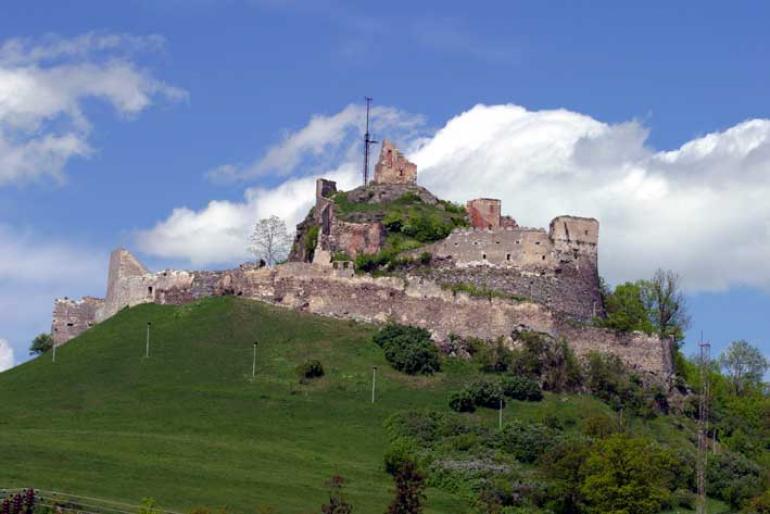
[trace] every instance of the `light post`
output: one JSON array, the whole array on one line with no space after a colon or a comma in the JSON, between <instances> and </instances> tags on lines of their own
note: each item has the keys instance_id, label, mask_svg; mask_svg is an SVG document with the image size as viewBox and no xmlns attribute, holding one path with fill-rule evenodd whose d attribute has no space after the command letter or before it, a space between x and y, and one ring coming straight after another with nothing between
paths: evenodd
<instances>
[{"instance_id":1,"label":"light post","mask_svg":"<svg viewBox=\"0 0 770 514\"><path fill-rule=\"evenodd\" d=\"M372 366L372 373L373 371L372 380L372 388L371 403L375 403L376 379L377 366Z\"/></svg>"},{"instance_id":2,"label":"light post","mask_svg":"<svg viewBox=\"0 0 770 514\"><path fill-rule=\"evenodd\" d=\"M252 380L256 379L255 378L256 368L256 360L257 342L256 340L253 344L253 353L252 374Z\"/></svg>"},{"instance_id":3,"label":"light post","mask_svg":"<svg viewBox=\"0 0 770 514\"><path fill-rule=\"evenodd\" d=\"M151 322L147 321L146 334L146 351L145 358L149 358L150 354L150 332Z\"/></svg>"},{"instance_id":4,"label":"light post","mask_svg":"<svg viewBox=\"0 0 770 514\"><path fill-rule=\"evenodd\" d=\"M503 400L504 399L500 398L499 403L499 414L498 418L499 429L502 430L502 426L503 406Z\"/></svg>"}]
</instances>

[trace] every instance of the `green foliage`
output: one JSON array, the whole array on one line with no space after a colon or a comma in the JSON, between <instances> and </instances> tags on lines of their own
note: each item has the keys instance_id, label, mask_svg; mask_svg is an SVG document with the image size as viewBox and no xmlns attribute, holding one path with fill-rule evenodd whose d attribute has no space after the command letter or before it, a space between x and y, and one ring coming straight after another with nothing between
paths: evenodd
<instances>
[{"instance_id":1,"label":"green foliage","mask_svg":"<svg viewBox=\"0 0 770 514\"><path fill-rule=\"evenodd\" d=\"M440 364L438 351L432 342L428 331L420 328L395 324L389 324L376 333L373 337L373 341L384 350L385 357L394 368L407 374L431 374L440 370Z\"/></svg>"},{"instance_id":2,"label":"green foliage","mask_svg":"<svg viewBox=\"0 0 770 514\"><path fill-rule=\"evenodd\" d=\"M512 352L510 368L514 374L540 380L543 389L557 392L575 390L581 386L583 379L580 364L565 340L554 340L542 334L531 332L517 332L512 335L521 342L521 346Z\"/></svg>"},{"instance_id":3,"label":"green foliage","mask_svg":"<svg viewBox=\"0 0 770 514\"><path fill-rule=\"evenodd\" d=\"M607 315L605 319L597 320L598 325L624 332L638 330L648 333L656 333L662 337L671 339L676 343L681 342L689 322L684 295L681 288L681 278L671 271L658 270L651 279L619 284L612 293L605 288L603 294Z\"/></svg>"},{"instance_id":4,"label":"green foliage","mask_svg":"<svg viewBox=\"0 0 770 514\"><path fill-rule=\"evenodd\" d=\"M484 287L480 287L468 282L457 282L459 283L447 284L442 285L443 288L448 289L456 293L461 292L465 293L473 297L490 299L495 298L517 301L525 301L528 299L522 296L511 294L501 291Z\"/></svg>"},{"instance_id":5,"label":"green foliage","mask_svg":"<svg viewBox=\"0 0 770 514\"><path fill-rule=\"evenodd\" d=\"M742 394L749 388L756 388L761 386L763 376L770 367L770 361L764 357L760 350L744 340L739 340L731 343L727 349L719 356L719 365L725 370L732 381L737 394Z\"/></svg>"},{"instance_id":6,"label":"green foliage","mask_svg":"<svg viewBox=\"0 0 770 514\"><path fill-rule=\"evenodd\" d=\"M468 387L461 390L450 393L449 405L451 409L457 412L473 412L477 409L473 392Z\"/></svg>"},{"instance_id":7,"label":"green foliage","mask_svg":"<svg viewBox=\"0 0 770 514\"><path fill-rule=\"evenodd\" d=\"M650 514L659 512L669 501L677 463L671 452L645 439L615 435L601 441L597 444L585 462L585 477L579 490L587 505L587 512L600 514L623 514L627 513Z\"/></svg>"},{"instance_id":8,"label":"green foliage","mask_svg":"<svg viewBox=\"0 0 770 514\"><path fill-rule=\"evenodd\" d=\"M761 470L759 466L742 455L729 451L725 451L709 457L707 472L707 481L709 485L709 495L721 499L735 507L740 507L744 502L753 497L759 495L762 491Z\"/></svg>"},{"instance_id":9,"label":"green foliage","mask_svg":"<svg viewBox=\"0 0 770 514\"><path fill-rule=\"evenodd\" d=\"M543 398L543 394L538 382L530 378L516 375L510 375L503 378L501 382L501 386L503 394L508 397L516 400L527 401L541 401Z\"/></svg>"},{"instance_id":10,"label":"green foliage","mask_svg":"<svg viewBox=\"0 0 770 514\"><path fill-rule=\"evenodd\" d=\"M606 318L599 320L599 325L623 332L640 331L651 334L654 328L650 319L650 313L644 299L644 282L629 282L619 285L611 292L606 295L604 301L607 314Z\"/></svg>"},{"instance_id":11,"label":"green foliage","mask_svg":"<svg viewBox=\"0 0 770 514\"><path fill-rule=\"evenodd\" d=\"M638 376L629 373L620 359L614 355L596 352L592 352L588 355L585 372L586 385L592 394L605 401L615 410L627 409L639 415L650 418L655 417L658 411L666 411L667 407L665 394L657 388L644 386Z\"/></svg>"},{"instance_id":12,"label":"green foliage","mask_svg":"<svg viewBox=\"0 0 770 514\"><path fill-rule=\"evenodd\" d=\"M556 432L552 429L542 424L536 423L526 423L516 420L504 425L501 437L501 447L507 452L511 454L519 461L525 463L533 463L556 443Z\"/></svg>"},{"instance_id":13,"label":"green foliage","mask_svg":"<svg viewBox=\"0 0 770 514\"><path fill-rule=\"evenodd\" d=\"M306 252L309 254L313 253L317 245L320 228L318 225L312 225L308 230L305 235L304 243Z\"/></svg>"},{"instance_id":14,"label":"green foliage","mask_svg":"<svg viewBox=\"0 0 770 514\"><path fill-rule=\"evenodd\" d=\"M297 367L297 373L302 381L309 380L322 377L325 373L322 363L318 360L307 360Z\"/></svg>"},{"instance_id":15,"label":"green foliage","mask_svg":"<svg viewBox=\"0 0 770 514\"><path fill-rule=\"evenodd\" d=\"M489 373L502 373L510 370L513 357L513 352L507 347L502 338L493 342L477 341L473 341L473 358L478 364L481 371Z\"/></svg>"},{"instance_id":16,"label":"green foliage","mask_svg":"<svg viewBox=\"0 0 770 514\"><path fill-rule=\"evenodd\" d=\"M350 255L343 251L336 251L332 256L332 261L337 261L335 262L344 261L350 261L354 260L350 257Z\"/></svg>"},{"instance_id":17,"label":"green foliage","mask_svg":"<svg viewBox=\"0 0 770 514\"><path fill-rule=\"evenodd\" d=\"M586 418L583 422L583 433L588 437L603 439L619 431L618 422L608 415L602 414L596 414Z\"/></svg>"},{"instance_id":18,"label":"green foliage","mask_svg":"<svg viewBox=\"0 0 770 514\"><path fill-rule=\"evenodd\" d=\"M384 467L386 472L391 475L395 475L407 462L416 463L417 459L418 447L413 439L405 437L398 437L391 442L384 456Z\"/></svg>"},{"instance_id":19,"label":"green foliage","mask_svg":"<svg viewBox=\"0 0 770 514\"><path fill-rule=\"evenodd\" d=\"M158 506L157 501L153 498L148 497L143 499L140 507L137 514L162 514L163 510Z\"/></svg>"},{"instance_id":20,"label":"green foliage","mask_svg":"<svg viewBox=\"0 0 770 514\"><path fill-rule=\"evenodd\" d=\"M770 488L763 493L755 497L748 501L742 511L744 514L770 514Z\"/></svg>"},{"instance_id":21,"label":"green foliage","mask_svg":"<svg viewBox=\"0 0 770 514\"><path fill-rule=\"evenodd\" d=\"M53 340L52 336L48 333L41 333L32 340L29 351L30 355L39 355L47 352L52 349L53 345Z\"/></svg>"}]
</instances>

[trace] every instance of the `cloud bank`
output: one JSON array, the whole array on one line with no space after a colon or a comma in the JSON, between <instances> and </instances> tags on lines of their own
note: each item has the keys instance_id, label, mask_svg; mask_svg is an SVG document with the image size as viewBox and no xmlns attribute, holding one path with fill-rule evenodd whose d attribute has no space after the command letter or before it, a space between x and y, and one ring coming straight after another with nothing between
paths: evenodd
<instances>
[{"instance_id":1,"label":"cloud bank","mask_svg":"<svg viewBox=\"0 0 770 514\"><path fill-rule=\"evenodd\" d=\"M132 54L142 51L157 51L164 43L159 36L140 37L127 35L90 33L71 39L49 36L40 40L10 39L0 44L0 186L37 180L46 177L61 180L63 167L70 158L88 156L93 151L88 142L90 124L85 114L83 104L87 99L98 99L111 105L120 116L129 117L136 115L160 99L176 101L187 97L184 91L158 80L149 72L137 66L132 59Z\"/></svg>"},{"instance_id":2,"label":"cloud bank","mask_svg":"<svg viewBox=\"0 0 770 514\"><path fill-rule=\"evenodd\" d=\"M648 276L659 266L679 271L691 291L724 289L735 286L770 288L770 188L770 120L752 120L690 141L675 150L659 151L646 145L648 129L636 121L609 125L586 115L566 110L530 111L518 105L478 105L450 119L442 128L425 136L421 118L393 110L393 118L378 133L390 136L389 128L409 126L394 137L418 165L418 181L441 196L458 202L483 195L502 198L504 211L526 226L546 226L552 218L563 213L594 217L600 220L600 272L613 283ZM247 188L242 202L213 202L199 210L180 208L154 227L136 234L140 249L155 256L187 260L200 265L231 263L245 258L246 234L255 219L276 213L292 225L302 218L312 203L314 177L323 175L338 180L343 189L360 182L356 138L361 136L346 123L330 123L317 133L318 117L313 117L307 126L290 135L255 162L273 162L262 169L291 175L276 188ZM300 165L310 155L318 160L310 172ZM345 109L330 119L355 119Z\"/></svg>"},{"instance_id":3,"label":"cloud bank","mask_svg":"<svg viewBox=\"0 0 770 514\"><path fill-rule=\"evenodd\" d=\"M0 337L0 372L7 370L14 366L14 354L13 350L8 342Z\"/></svg>"}]
</instances>

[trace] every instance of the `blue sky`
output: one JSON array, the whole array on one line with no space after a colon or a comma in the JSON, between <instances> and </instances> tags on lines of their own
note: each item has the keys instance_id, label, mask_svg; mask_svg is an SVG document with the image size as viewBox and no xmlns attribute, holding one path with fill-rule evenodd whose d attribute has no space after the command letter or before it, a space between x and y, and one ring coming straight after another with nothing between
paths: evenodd
<instances>
[{"instance_id":1,"label":"blue sky","mask_svg":"<svg viewBox=\"0 0 770 514\"><path fill-rule=\"evenodd\" d=\"M458 202L473 194L502 197L505 211L526 224L544 226L552 216L568 212L596 216L602 221L601 272L613 282L647 276L659 265L681 273L689 290L694 336L702 329L718 350L731 340L744 337L770 354L770 201L770 67L770 37L766 29L770 6L759 2L646 2L637 6L616 2L334 2L171 0L28 2L4 1L0 32L0 338L9 342L18 361L25 359L29 339L48 326L53 296L103 295L107 253L117 245L134 249L149 266L220 267L242 261L243 232L257 216L276 213L293 222L308 208L311 178L324 173L352 186L357 176L361 97L375 97L375 135L396 139L421 167L423 184Z\"/></svg>"}]
</instances>

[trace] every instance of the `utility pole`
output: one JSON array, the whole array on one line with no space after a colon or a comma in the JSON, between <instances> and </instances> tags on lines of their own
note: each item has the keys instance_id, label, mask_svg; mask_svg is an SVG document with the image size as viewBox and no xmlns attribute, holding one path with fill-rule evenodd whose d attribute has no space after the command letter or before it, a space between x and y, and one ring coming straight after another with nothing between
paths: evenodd
<instances>
[{"instance_id":1,"label":"utility pole","mask_svg":"<svg viewBox=\"0 0 770 514\"><path fill-rule=\"evenodd\" d=\"M373 98L369 97L365 97L366 107L366 127L364 139L364 156L363 179L363 184L365 188L368 183L369 155L370 145L378 142L377 141L370 139L369 126L369 122L370 104Z\"/></svg>"},{"instance_id":2,"label":"utility pole","mask_svg":"<svg viewBox=\"0 0 770 514\"><path fill-rule=\"evenodd\" d=\"M502 396L499 400L499 411L498 420L499 430L502 430L503 425L502 421L503 415L503 401Z\"/></svg>"},{"instance_id":3,"label":"utility pole","mask_svg":"<svg viewBox=\"0 0 770 514\"><path fill-rule=\"evenodd\" d=\"M150 354L150 332L151 322L147 321L146 332L146 351L145 358L149 358Z\"/></svg>"},{"instance_id":4,"label":"utility pole","mask_svg":"<svg viewBox=\"0 0 770 514\"><path fill-rule=\"evenodd\" d=\"M53 343L52 346L52 362L55 363L56 361L56 343Z\"/></svg>"},{"instance_id":5,"label":"utility pole","mask_svg":"<svg viewBox=\"0 0 770 514\"><path fill-rule=\"evenodd\" d=\"M697 511L698 514L707 514L706 493L706 477L708 446L709 390L709 386L708 369L710 356L710 343L704 341L701 333L701 339L699 344L700 352L700 372L701 388L699 402L698 433L697 478L697 490L698 494Z\"/></svg>"},{"instance_id":6,"label":"utility pole","mask_svg":"<svg viewBox=\"0 0 770 514\"><path fill-rule=\"evenodd\" d=\"M371 403L374 404L376 396L375 397L376 391L376 378L377 366L372 366L372 386Z\"/></svg>"}]
</instances>

